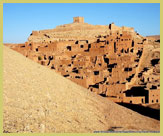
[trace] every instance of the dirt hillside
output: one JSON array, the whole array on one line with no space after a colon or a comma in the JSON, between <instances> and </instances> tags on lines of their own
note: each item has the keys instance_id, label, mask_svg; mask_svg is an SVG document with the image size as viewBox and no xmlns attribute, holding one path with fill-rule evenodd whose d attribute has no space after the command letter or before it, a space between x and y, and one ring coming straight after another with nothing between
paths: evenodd
<instances>
[{"instance_id":1,"label":"dirt hillside","mask_svg":"<svg viewBox=\"0 0 163 136\"><path fill-rule=\"evenodd\" d=\"M91 92L61 76L53 71L30 60L26 58L22 55L12 50L7 47L3 47L3 124L4 132L40 132L44 133L49 132L53 133L58 132L89 132L107 130L112 130L114 127L114 130L160 130L160 122L156 120L143 116L126 108L120 106L106 99Z\"/></svg>"},{"instance_id":2,"label":"dirt hillside","mask_svg":"<svg viewBox=\"0 0 163 136\"><path fill-rule=\"evenodd\" d=\"M150 40L159 40L160 39L160 35L150 35L152 36L148 36L146 37Z\"/></svg>"}]
</instances>

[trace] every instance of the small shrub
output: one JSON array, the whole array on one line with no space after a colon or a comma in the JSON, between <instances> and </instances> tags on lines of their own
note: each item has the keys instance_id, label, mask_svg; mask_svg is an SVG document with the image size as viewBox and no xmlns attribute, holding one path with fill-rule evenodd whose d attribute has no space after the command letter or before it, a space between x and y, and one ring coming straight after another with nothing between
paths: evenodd
<instances>
[{"instance_id":1,"label":"small shrub","mask_svg":"<svg viewBox=\"0 0 163 136\"><path fill-rule=\"evenodd\" d=\"M38 60L42 60L41 56L38 56Z\"/></svg>"}]
</instances>

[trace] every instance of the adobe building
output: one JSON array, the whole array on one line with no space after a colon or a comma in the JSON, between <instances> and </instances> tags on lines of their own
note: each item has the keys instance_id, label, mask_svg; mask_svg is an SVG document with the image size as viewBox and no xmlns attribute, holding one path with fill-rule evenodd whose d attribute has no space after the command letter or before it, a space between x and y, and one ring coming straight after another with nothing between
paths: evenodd
<instances>
[{"instance_id":1,"label":"adobe building","mask_svg":"<svg viewBox=\"0 0 163 136\"><path fill-rule=\"evenodd\" d=\"M120 102L138 104L151 104L160 102L160 58L159 43L154 43L154 45L149 46L146 38L145 38L134 31L134 28L125 26L121 27L117 26L113 23L105 26L103 25L91 25L84 22L84 17L73 17L73 23L59 26L54 29L48 30L33 31L28 40L25 44L7 45L13 49L21 53L25 56L29 58L42 65L46 66L51 69L72 81L86 88L95 93L108 98L116 102Z\"/></svg>"},{"instance_id":2,"label":"adobe building","mask_svg":"<svg viewBox=\"0 0 163 136\"><path fill-rule=\"evenodd\" d=\"M73 17L73 23L84 23L84 17Z\"/></svg>"}]
</instances>

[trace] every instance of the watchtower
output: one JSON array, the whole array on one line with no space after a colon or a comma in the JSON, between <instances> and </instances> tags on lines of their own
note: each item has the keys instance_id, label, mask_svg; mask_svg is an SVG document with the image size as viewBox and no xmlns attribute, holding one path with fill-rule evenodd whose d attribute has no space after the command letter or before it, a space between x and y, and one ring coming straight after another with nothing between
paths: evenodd
<instances>
[{"instance_id":1,"label":"watchtower","mask_svg":"<svg viewBox=\"0 0 163 136\"><path fill-rule=\"evenodd\" d=\"M73 23L84 23L84 17L73 17Z\"/></svg>"}]
</instances>

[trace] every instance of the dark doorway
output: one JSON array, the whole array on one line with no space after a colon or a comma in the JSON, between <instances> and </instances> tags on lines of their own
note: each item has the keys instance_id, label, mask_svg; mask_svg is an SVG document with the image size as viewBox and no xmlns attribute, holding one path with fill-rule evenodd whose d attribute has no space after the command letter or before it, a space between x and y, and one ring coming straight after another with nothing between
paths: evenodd
<instances>
[{"instance_id":1,"label":"dark doorway","mask_svg":"<svg viewBox=\"0 0 163 136\"><path fill-rule=\"evenodd\" d=\"M114 53L116 53L116 42L114 42Z\"/></svg>"},{"instance_id":2,"label":"dark doorway","mask_svg":"<svg viewBox=\"0 0 163 136\"><path fill-rule=\"evenodd\" d=\"M71 51L71 46L67 46L67 50Z\"/></svg>"}]
</instances>

